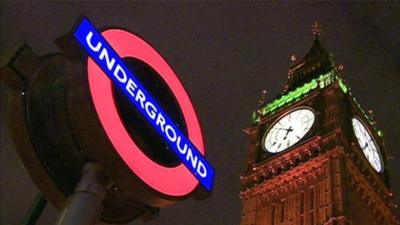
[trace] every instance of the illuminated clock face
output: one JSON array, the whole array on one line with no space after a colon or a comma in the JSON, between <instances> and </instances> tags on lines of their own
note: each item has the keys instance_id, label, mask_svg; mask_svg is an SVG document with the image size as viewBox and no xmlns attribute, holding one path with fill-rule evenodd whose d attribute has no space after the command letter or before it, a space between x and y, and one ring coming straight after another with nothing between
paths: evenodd
<instances>
[{"instance_id":1,"label":"illuminated clock face","mask_svg":"<svg viewBox=\"0 0 400 225\"><path fill-rule=\"evenodd\" d=\"M299 108L301 109L296 109L290 112L284 116L275 121L269 130L267 131L263 140L263 146L266 151L273 153L277 153L282 151L292 146L301 140L308 132L311 128L314 123L315 119L315 114L311 109L307 108Z\"/></svg>"},{"instance_id":2,"label":"illuminated clock face","mask_svg":"<svg viewBox=\"0 0 400 225\"><path fill-rule=\"evenodd\" d=\"M371 134L370 133L365 126L358 118L354 117L352 120L352 124L355 135L360 146L365 156L372 166L377 172L379 172L383 171L383 165L381 156L375 141Z\"/></svg>"}]
</instances>

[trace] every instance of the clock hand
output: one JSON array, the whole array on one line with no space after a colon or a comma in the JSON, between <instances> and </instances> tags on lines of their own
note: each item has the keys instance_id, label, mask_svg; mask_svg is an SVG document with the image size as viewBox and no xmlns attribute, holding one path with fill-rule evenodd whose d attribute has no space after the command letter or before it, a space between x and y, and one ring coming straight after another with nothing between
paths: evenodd
<instances>
[{"instance_id":1,"label":"clock hand","mask_svg":"<svg viewBox=\"0 0 400 225\"><path fill-rule=\"evenodd\" d=\"M286 140L287 137L290 132L294 130L290 127L288 128L290 129L286 129L287 132L284 138L282 139L285 140Z\"/></svg>"},{"instance_id":2,"label":"clock hand","mask_svg":"<svg viewBox=\"0 0 400 225\"><path fill-rule=\"evenodd\" d=\"M293 131L290 127L289 129L277 127L275 128L271 128L273 129L280 130L284 130L288 131L289 130Z\"/></svg>"},{"instance_id":3,"label":"clock hand","mask_svg":"<svg viewBox=\"0 0 400 225\"><path fill-rule=\"evenodd\" d=\"M368 142L366 142L364 147L362 147L363 150L368 147Z\"/></svg>"}]
</instances>

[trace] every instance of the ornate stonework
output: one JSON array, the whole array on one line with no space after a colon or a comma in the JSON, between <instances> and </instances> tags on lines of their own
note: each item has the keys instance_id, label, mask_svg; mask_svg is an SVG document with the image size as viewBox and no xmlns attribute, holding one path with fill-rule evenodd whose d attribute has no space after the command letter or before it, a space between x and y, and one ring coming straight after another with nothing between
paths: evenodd
<instances>
[{"instance_id":1,"label":"ornate stonework","mask_svg":"<svg viewBox=\"0 0 400 225\"><path fill-rule=\"evenodd\" d=\"M243 205L241 225L389 225L400 224L393 211L398 207L393 203L393 194L390 189L386 169L379 173L370 165L357 142L351 124L351 119L355 116L362 118L375 139L381 151L384 165L389 158L383 139L383 133L376 127L376 123L370 113L366 113L357 102L343 79L343 70L334 66L331 55L323 48L319 39L320 29L316 25L314 42L310 50L303 59L290 65L288 80L282 93L271 103L265 103L265 96L262 101L264 105L259 105L251 126L243 130L249 136L249 142L245 164L245 171L240 175L241 187L240 197ZM312 129L295 145L279 153L270 153L263 148L263 138L275 121L297 107L309 107L315 112L315 122Z\"/></svg>"}]
</instances>

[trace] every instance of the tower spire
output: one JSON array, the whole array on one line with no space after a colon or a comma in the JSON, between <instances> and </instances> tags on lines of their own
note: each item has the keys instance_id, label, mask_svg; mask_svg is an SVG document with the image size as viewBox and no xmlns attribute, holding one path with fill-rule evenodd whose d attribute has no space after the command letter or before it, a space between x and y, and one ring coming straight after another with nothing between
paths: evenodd
<instances>
[{"instance_id":1,"label":"tower spire","mask_svg":"<svg viewBox=\"0 0 400 225\"><path fill-rule=\"evenodd\" d=\"M314 36L314 39L311 47L307 54L300 60L293 61L290 65L288 75L288 79L286 83L284 88L283 93L292 90L301 85L309 81L314 78L320 74L325 73L329 71L334 68L334 63L330 54L326 51L322 45L320 38L319 38L321 34L323 29L319 22L315 21L313 25L311 26L311 30Z\"/></svg>"},{"instance_id":2,"label":"tower spire","mask_svg":"<svg viewBox=\"0 0 400 225\"><path fill-rule=\"evenodd\" d=\"M312 32L314 36L314 38L318 37L322 33L322 29L323 30L321 25L320 25L318 21L317 22L316 20L312 26Z\"/></svg>"}]
</instances>

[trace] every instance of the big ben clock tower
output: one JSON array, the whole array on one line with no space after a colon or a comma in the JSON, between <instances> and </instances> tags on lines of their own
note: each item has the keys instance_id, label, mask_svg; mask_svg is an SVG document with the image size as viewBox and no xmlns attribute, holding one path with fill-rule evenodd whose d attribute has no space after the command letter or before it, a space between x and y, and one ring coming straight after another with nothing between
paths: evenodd
<instances>
[{"instance_id":1,"label":"big ben clock tower","mask_svg":"<svg viewBox=\"0 0 400 225\"><path fill-rule=\"evenodd\" d=\"M377 127L372 114L362 109L343 78L342 66L335 66L331 56L321 45L320 37L320 29L316 23L313 27L314 40L311 48L302 60L298 61L293 56L286 84L283 91L273 100L266 104L262 98L258 109L253 113L251 126L244 130L249 139L245 170L240 176L242 186L240 194L243 208L242 210L241 225L388 225L400 224L394 213L396 206L392 201L393 195L389 186L388 173L385 167L388 155L383 139L383 133Z\"/></svg>"}]
</instances>

